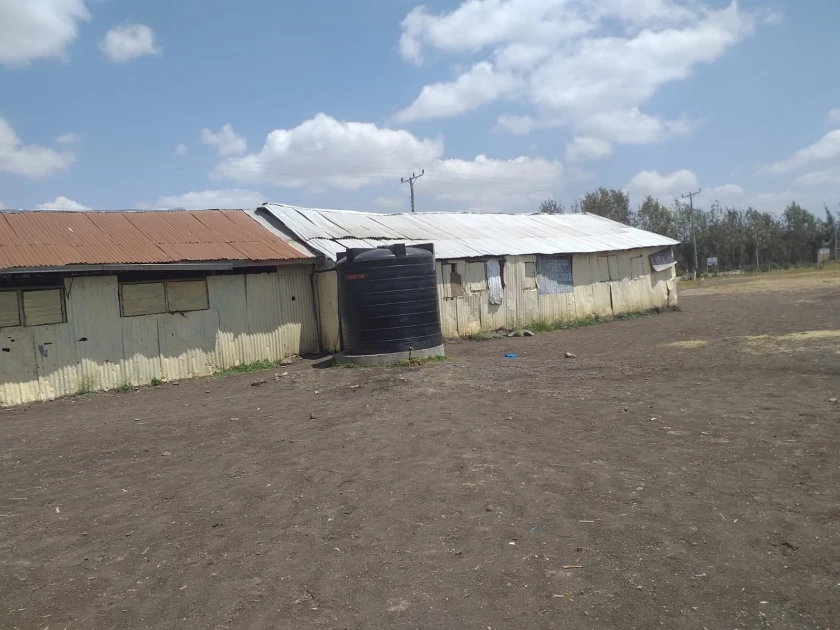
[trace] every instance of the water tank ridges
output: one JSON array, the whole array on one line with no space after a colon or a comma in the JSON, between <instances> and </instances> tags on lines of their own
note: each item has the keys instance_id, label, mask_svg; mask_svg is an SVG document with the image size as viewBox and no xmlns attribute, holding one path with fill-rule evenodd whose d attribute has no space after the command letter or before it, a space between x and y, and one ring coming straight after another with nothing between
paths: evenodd
<instances>
[{"instance_id":1,"label":"water tank ridges","mask_svg":"<svg viewBox=\"0 0 840 630\"><path fill-rule=\"evenodd\" d=\"M351 249L340 255L336 266L344 352L349 355L384 354L439 347L443 342L439 317L435 263L432 245L407 246L398 244L387 247L372 249Z\"/></svg>"}]
</instances>

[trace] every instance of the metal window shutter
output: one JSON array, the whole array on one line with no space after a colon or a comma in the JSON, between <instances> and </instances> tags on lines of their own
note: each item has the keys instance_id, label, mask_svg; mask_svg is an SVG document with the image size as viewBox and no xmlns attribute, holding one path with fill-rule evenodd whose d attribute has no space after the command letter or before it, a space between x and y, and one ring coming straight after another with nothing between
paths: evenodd
<instances>
[{"instance_id":1,"label":"metal window shutter","mask_svg":"<svg viewBox=\"0 0 840 630\"><path fill-rule=\"evenodd\" d=\"M638 278L644 275L643 266L643 261L641 256L631 258L631 278Z\"/></svg>"},{"instance_id":2,"label":"metal window shutter","mask_svg":"<svg viewBox=\"0 0 840 630\"><path fill-rule=\"evenodd\" d=\"M162 313L166 312L166 300L163 282L157 283L125 284L121 286L122 298L122 315L126 317L142 315Z\"/></svg>"},{"instance_id":3,"label":"metal window shutter","mask_svg":"<svg viewBox=\"0 0 840 630\"><path fill-rule=\"evenodd\" d=\"M599 280L602 282L607 282L611 280L608 257L602 256L597 259L598 264L599 276Z\"/></svg>"},{"instance_id":4,"label":"metal window shutter","mask_svg":"<svg viewBox=\"0 0 840 630\"><path fill-rule=\"evenodd\" d=\"M204 280L197 281L180 281L167 283L168 303L170 312L180 312L187 311L204 310L208 309L208 299L207 286Z\"/></svg>"},{"instance_id":5,"label":"metal window shutter","mask_svg":"<svg viewBox=\"0 0 840 630\"><path fill-rule=\"evenodd\" d=\"M608 262L610 278L612 280L619 280L620 278L619 272L618 257L613 255L608 257Z\"/></svg>"},{"instance_id":6,"label":"metal window shutter","mask_svg":"<svg viewBox=\"0 0 840 630\"><path fill-rule=\"evenodd\" d=\"M487 290L488 287L484 262L468 262L466 266L467 286L467 291L472 292Z\"/></svg>"},{"instance_id":7,"label":"metal window shutter","mask_svg":"<svg viewBox=\"0 0 840 630\"><path fill-rule=\"evenodd\" d=\"M25 324L28 326L59 323L63 322L62 302L60 289L53 289L49 290L29 291L23 291L23 301Z\"/></svg>"},{"instance_id":8,"label":"metal window shutter","mask_svg":"<svg viewBox=\"0 0 840 630\"><path fill-rule=\"evenodd\" d=\"M20 317L18 301L18 293L15 291L5 291L0 293L0 327L20 326Z\"/></svg>"},{"instance_id":9,"label":"metal window shutter","mask_svg":"<svg viewBox=\"0 0 840 630\"><path fill-rule=\"evenodd\" d=\"M527 261L524 263L525 279L525 285L524 285L526 289L537 289L536 270L536 262L531 262Z\"/></svg>"}]
</instances>

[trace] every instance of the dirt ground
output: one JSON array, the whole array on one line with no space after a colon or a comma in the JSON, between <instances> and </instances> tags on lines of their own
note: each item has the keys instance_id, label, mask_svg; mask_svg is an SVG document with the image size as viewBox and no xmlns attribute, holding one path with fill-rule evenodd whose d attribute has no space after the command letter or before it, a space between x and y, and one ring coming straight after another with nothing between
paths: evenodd
<instances>
[{"instance_id":1,"label":"dirt ground","mask_svg":"<svg viewBox=\"0 0 840 630\"><path fill-rule=\"evenodd\" d=\"M252 387L264 374L186 382L124 394L107 394L0 411L0 627L34 629L150 628L345 629L414 628L493 629L832 629L840 627L840 402L840 339L840 277L825 275L774 282L738 279L700 284L681 295L682 311L527 338L449 344L450 362L410 369L319 369L318 361L298 361L280 379Z\"/></svg>"}]
</instances>

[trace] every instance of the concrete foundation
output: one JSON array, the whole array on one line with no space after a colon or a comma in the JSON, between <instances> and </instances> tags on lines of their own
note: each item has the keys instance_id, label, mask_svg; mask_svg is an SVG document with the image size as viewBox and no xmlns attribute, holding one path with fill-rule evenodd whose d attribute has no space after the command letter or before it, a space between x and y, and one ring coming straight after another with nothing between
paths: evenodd
<instances>
[{"instance_id":1,"label":"concrete foundation","mask_svg":"<svg viewBox=\"0 0 840 630\"><path fill-rule=\"evenodd\" d=\"M403 352L369 355L350 355L343 353L338 353L334 355L335 360L346 363L351 363L368 367L381 367L394 365L396 362L412 359L423 359L445 355L444 344L436 347L408 352Z\"/></svg>"}]
</instances>

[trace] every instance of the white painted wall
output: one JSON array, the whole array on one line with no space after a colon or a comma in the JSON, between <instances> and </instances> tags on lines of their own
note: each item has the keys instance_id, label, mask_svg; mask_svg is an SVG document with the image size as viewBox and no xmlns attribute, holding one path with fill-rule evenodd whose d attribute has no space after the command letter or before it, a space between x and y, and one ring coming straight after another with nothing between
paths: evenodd
<instances>
[{"instance_id":1,"label":"white painted wall","mask_svg":"<svg viewBox=\"0 0 840 630\"><path fill-rule=\"evenodd\" d=\"M122 384L141 385L150 383L152 379L170 380L209 375L217 371L261 360L279 360L288 356L318 351L318 333L315 322L310 265L279 266L276 273L207 277L209 310L120 318L117 276L78 277L65 281L67 323L40 326L0 328L0 406L44 400L75 393L81 389L106 390Z\"/></svg>"}]
</instances>

